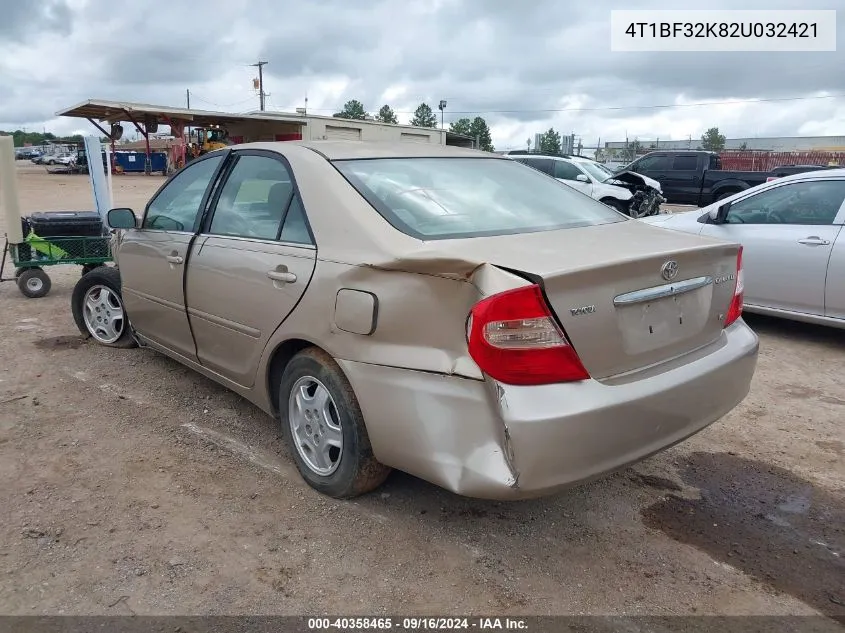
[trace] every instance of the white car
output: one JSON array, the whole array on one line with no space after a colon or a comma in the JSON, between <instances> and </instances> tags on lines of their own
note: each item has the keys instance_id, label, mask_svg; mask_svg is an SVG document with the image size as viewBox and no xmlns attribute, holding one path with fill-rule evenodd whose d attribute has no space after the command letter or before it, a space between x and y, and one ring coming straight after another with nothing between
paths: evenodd
<instances>
[{"instance_id":1,"label":"white car","mask_svg":"<svg viewBox=\"0 0 845 633\"><path fill-rule=\"evenodd\" d=\"M743 244L744 307L745 311L845 328L845 237L845 168L795 174L777 179L740 192L706 207L688 212L644 218L640 221L675 230L719 238Z\"/></svg>"},{"instance_id":2,"label":"white car","mask_svg":"<svg viewBox=\"0 0 845 633\"><path fill-rule=\"evenodd\" d=\"M660 182L633 172L623 172L615 174L601 163L578 156L567 157L520 154L508 157L542 171L623 213L635 218L658 214L663 198Z\"/></svg>"},{"instance_id":3,"label":"white car","mask_svg":"<svg viewBox=\"0 0 845 633\"><path fill-rule=\"evenodd\" d=\"M59 164L64 165L69 165L75 161L76 157L74 154L66 153L63 154L44 156L40 162L40 164L51 165L55 165Z\"/></svg>"}]
</instances>

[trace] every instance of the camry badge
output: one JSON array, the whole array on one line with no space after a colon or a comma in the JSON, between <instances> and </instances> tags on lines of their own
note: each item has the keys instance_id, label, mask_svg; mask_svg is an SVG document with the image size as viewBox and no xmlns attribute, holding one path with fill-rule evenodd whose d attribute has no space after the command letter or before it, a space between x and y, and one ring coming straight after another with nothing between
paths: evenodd
<instances>
[{"instance_id":1,"label":"camry badge","mask_svg":"<svg viewBox=\"0 0 845 633\"><path fill-rule=\"evenodd\" d=\"M661 269L661 274L664 279L668 281L672 280L677 276L679 267L678 262L673 260L671 260L664 263Z\"/></svg>"},{"instance_id":2,"label":"camry badge","mask_svg":"<svg viewBox=\"0 0 845 633\"><path fill-rule=\"evenodd\" d=\"M580 316L588 314L592 314L596 312L596 305L588 305L575 308L571 308L570 312L572 316Z\"/></svg>"}]
</instances>

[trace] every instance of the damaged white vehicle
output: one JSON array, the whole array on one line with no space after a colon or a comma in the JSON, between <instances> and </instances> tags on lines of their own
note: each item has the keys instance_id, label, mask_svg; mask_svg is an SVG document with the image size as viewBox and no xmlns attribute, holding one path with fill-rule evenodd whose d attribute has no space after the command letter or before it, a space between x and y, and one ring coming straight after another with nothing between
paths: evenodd
<instances>
[{"instance_id":1,"label":"damaged white vehicle","mask_svg":"<svg viewBox=\"0 0 845 633\"><path fill-rule=\"evenodd\" d=\"M508 157L533 167L596 199L633 218L645 217L659 214L661 203L666 202L659 182L634 172L626 171L615 174L600 163L578 156L561 157L557 156L517 155L509 155Z\"/></svg>"}]
</instances>

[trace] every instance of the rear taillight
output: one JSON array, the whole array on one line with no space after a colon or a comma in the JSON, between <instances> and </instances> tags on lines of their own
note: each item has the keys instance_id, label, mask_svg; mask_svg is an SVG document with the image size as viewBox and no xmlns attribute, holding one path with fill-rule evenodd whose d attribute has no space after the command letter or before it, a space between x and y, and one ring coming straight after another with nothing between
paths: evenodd
<instances>
[{"instance_id":1,"label":"rear taillight","mask_svg":"<svg viewBox=\"0 0 845 633\"><path fill-rule=\"evenodd\" d=\"M770 182L779 179L779 177L777 177L769 176L768 178L767 176L766 182Z\"/></svg>"},{"instance_id":2,"label":"rear taillight","mask_svg":"<svg viewBox=\"0 0 845 633\"><path fill-rule=\"evenodd\" d=\"M737 261L736 280L734 293L725 321L724 328L735 322L742 315L744 295L744 276L742 260L743 247L740 245L737 257Z\"/></svg>"},{"instance_id":3,"label":"rear taillight","mask_svg":"<svg viewBox=\"0 0 845 633\"><path fill-rule=\"evenodd\" d=\"M584 380L590 377L578 356L553 318L538 285L531 285L491 296L479 302L472 308L467 325L469 353L481 369L492 378L503 383L515 385L536 385Z\"/></svg>"}]
</instances>

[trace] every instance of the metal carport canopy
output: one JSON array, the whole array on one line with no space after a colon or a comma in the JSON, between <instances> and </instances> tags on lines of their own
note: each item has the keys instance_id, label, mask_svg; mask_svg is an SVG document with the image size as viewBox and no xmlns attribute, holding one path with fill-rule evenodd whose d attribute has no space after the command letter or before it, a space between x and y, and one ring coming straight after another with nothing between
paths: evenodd
<instances>
[{"instance_id":1,"label":"metal carport canopy","mask_svg":"<svg viewBox=\"0 0 845 633\"><path fill-rule=\"evenodd\" d=\"M303 126L307 124L303 117L270 115L240 114L172 107L138 103L92 99L55 113L59 116L72 117L111 123L124 122L134 122L143 123L147 117L153 117L160 125L169 125L170 120L178 120L194 127L204 127L214 125L224 125L228 123L254 121L287 122Z\"/></svg>"}]
</instances>

